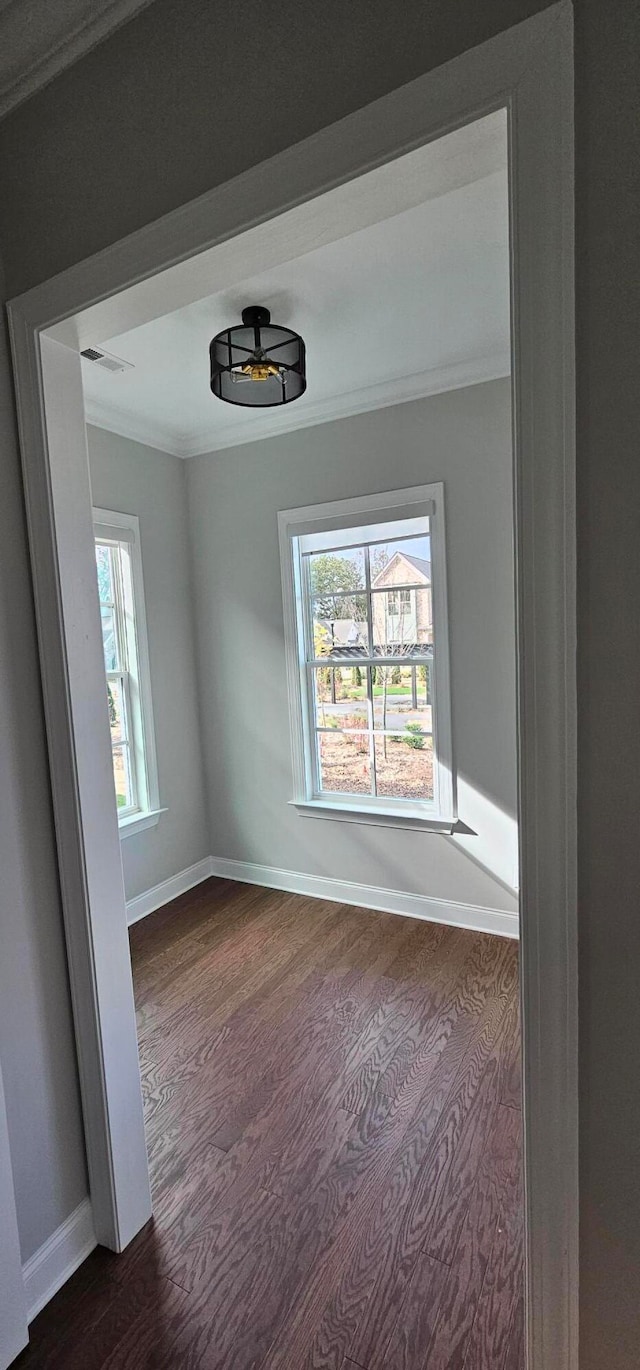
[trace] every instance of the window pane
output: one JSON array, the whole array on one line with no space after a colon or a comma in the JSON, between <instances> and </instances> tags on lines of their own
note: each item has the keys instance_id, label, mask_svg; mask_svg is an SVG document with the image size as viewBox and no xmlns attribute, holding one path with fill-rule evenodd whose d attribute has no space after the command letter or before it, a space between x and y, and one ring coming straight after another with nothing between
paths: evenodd
<instances>
[{"instance_id":1,"label":"window pane","mask_svg":"<svg viewBox=\"0 0 640 1370\"><path fill-rule=\"evenodd\" d=\"M417 800L433 800L433 752L431 739L406 730L401 734L375 734L376 789L378 797L403 798Z\"/></svg>"},{"instance_id":2,"label":"window pane","mask_svg":"<svg viewBox=\"0 0 640 1370\"><path fill-rule=\"evenodd\" d=\"M358 655L368 650L368 629L366 595L343 597L325 597L312 599L312 615L314 627L314 639L313 650L316 657L332 656L337 657Z\"/></svg>"},{"instance_id":3,"label":"window pane","mask_svg":"<svg viewBox=\"0 0 640 1370\"><path fill-rule=\"evenodd\" d=\"M122 681L112 679L107 682L107 692L109 716L112 743L128 742L128 721L126 717L126 701Z\"/></svg>"},{"instance_id":4,"label":"window pane","mask_svg":"<svg viewBox=\"0 0 640 1370\"><path fill-rule=\"evenodd\" d=\"M309 556L309 574L311 590L316 597L330 601L336 592L351 592L365 588L364 551L361 547L313 554Z\"/></svg>"},{"instance_id":5,"label":"window pane","mask_svg":"<svg viewBox=\"0 0 640 1370\"><path fill-rule=\"evenodd\" d=\"M372 591L372 610L374 643L377 649L388 649L390 653L406 654L417 645L425 645L433 642L431 587L402 590Z\"/></svg>"},{"instance_id":6,"label":"window pane","mask_svg":"<svg viewBox=\"0 0 640 1370\"><path fill-rule=\"evenodd\" d=\"M316 735L320 765L320 787L323 792L354 794L371 794L371 784L368 734L364 729L361 733L345 734L338 732L319 733Z\"/></svg>"},{"instance_id":7,"label":"window pane","mask_svg":"<svg viewBox=\"0 0 640 1370\"><path fill-rule=\"evenodd\" d=\"M108 546L101 544L96 544L96 560L99 595L101 603L111 604L114 600L113 575L111 556L111 550Z\"/></svg>"},{"instance_id":8,"label":"window pane","mask_svg":"<svg viewBox=\"0 0 640 1370\"><path fill-rule=\"evenodd\" d=\"M425 584L431 582L431 564L430 539L427 533L416 537L394 540L370 547L370 568L372 588L388 583L389 579L394 582Z\"/></svg>"},{"instance_id":9,"label":"window pane","mask_svg":"<svg viewBox=\"0 0 640 1370\"><path fill-rule=\"evenodd\" d=\"M369 718L366 683L366 669L356 665L339 668L322 667L313 669L313 684L316 727L323 728L329 727L345 729L354 729L367 728Z\"/></svg>"},{"instance_id":10,"label":"window pane","mask_svg":"<svg viewBox=\"0 0 640 1370\"><path fill-rule=\"evenodd\" d=\"M102 634L105 670L109 672L117 670L119 665L117 643L115 609L101 605L100 611L101 615Z\"/></svg>"},{"instance_id":11,"label":"window pane","mask_svg":"<svg viewBox=\"0 0 640 1370\"><path fill-rule=\"evenodd\" d=\"M135 801L133 789L128 745L113 746L113 761L116 798L118 808L134 808Z\"/></svg>"},{"instance_id":12,"label":"window pane","mask_svg":"<svg viewBox=\"0 0 640 1370\"><path fill-rule=\"evenodd\" d=\"M403 730L409 725L411 729L418 727L428 734L432 732L432 714L430 676L433 668L429 665L412 666L399 662L396 666L376 667L373 703L375 729Z\"/></svg>"}]
</instances>

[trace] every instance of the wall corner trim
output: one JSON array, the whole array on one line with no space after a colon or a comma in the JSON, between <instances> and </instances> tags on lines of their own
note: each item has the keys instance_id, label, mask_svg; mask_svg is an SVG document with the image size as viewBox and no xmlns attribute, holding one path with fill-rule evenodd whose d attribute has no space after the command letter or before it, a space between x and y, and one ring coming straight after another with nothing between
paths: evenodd
<instances>
[{"instance_id":1,"label":"wall corner trim","mask_svg":"<svg viewBox=\"0 0 640 1370\"><path fill-rule=\"evenodd\" d=\"M213 856L210 860L209 874L223 878L366 908L517 939L519 933L519 917L517 912L508 912L379 887L323 876L311 875L254 863Z\"/></svg>"},{"instance_id":2,"label":"wall corner trim","mask_svg":"<svg viewBox=\"0 0 640 1370\"><path fill-rule=\"evenodd\" d=\"M23 1264L23 1275L29 1324L38 1314L73 1274L97 1245L90 1199L86 1197L80 1204L33 1255Z\"/></svg>"},{"instance_id":3,"label":"wall corner trim","mask_svg":"<svg viewBox=\"0 0 640 1370\"><path fill-rule=\"evenodd\" d=\"M130 926L165 904L176 898L209 877L212 873L210 857L206 857L191 866L126 902L127 924Z\"/></svg>"}]
</instances>

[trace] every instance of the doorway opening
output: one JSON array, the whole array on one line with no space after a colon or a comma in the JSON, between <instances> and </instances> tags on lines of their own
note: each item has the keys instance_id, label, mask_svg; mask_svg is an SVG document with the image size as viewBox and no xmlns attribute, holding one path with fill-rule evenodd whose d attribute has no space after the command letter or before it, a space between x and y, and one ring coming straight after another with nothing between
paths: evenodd
<instances>
[{"instance_id":1,"label":"doorway opening","mask_svg":"<svg viewBox=\"0 0 640 1370\"><path fill-rule=\"evenodd\" d=\"M519 1077L517 780L507 122L500 110L328 195L326 240L285 260L281 232L272 248L251 243L262 269L243 279L247 241L226 245L225 287L122 334L94 337L82 365L107 699L126 899L136 923L131 935L154 1221L122 1260L129 1281L152 1263L218 1310L205 1324L217 1351L247 1339L247 1360L298 1364L331 1338L333 1355L366 1366L395 1359L397 1338L415 1340L414 1360L492 1357L498 1343L517 1370L524 1330L522 1148ZM210 340L232 326L253 300L305 340L306 392L291 405L243 404L253 385L239 370L231 406L211 395L208 369ZM363 1283L362 1309L335 1325L356 1268ZM268 1252L244 1295L245 1274L263 1246ZM384 1215L400 1185L393 1225Z\"/></svg>"}]
</instances>

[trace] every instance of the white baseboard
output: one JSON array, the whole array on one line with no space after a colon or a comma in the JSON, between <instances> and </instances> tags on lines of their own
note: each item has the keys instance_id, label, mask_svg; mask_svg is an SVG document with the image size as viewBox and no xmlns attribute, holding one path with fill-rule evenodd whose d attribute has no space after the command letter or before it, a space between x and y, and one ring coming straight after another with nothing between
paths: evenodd
<instances>
[{"instance_id":1,"label":"white baseboard","mask_svg":"<svg viewBox=\"0 0 640 1370\"><path fill-rule=\"evenodd\" d=\"M127 902L127 922L130 926L207 878L212 874L211 865L211 858L207 857Z\"/></svg>"},{"instance_id":2,"label":"white baseboard","mask_svg":"<svg viewBox=\"0 0 640 1370\"><path fill-rule=\"evenodd\" d=\"M127 922L131 925L212 875L223 878L392 913L514 938L519 936L519 921L517 913L450 901L337 879L306 874L265 865L219 857L208 857L140 895L127 903Z\"/></svg>"},{"instance_id":3,"label":"white baseboard","mask_svg":"<svg viewBox=\"0 0 640 1370\"><path fill-rule=\"evenodd\" d=\"M23 1275L29 1323L30 1323L83 1262L97 1244L93 1223L91 1202L87 1197L66 1220L23 1266Z\"/></svg>"},{"instance_id":4,"label":"white baseboard","mask_svg":"<svg viewBox=\"0 0 640 1370\"><path fill-rule=\"evenodd\" d=\"M519 920L517 912L510 912L444 900L336 879L299 873L263 865L220 857L211 857L209 874L224 878L363 907L513 938L519 937Z\"/></svg>"}]
</instances>

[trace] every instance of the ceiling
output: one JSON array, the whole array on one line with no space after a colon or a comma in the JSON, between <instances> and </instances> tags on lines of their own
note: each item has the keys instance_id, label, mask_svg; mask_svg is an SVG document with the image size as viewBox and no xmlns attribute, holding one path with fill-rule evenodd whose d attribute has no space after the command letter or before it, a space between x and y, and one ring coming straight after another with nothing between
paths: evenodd
<instances>
[{"instance_id":1,"label":"ceiling","mask_svg":"<svg viewBox=\"0 0 640 1370\"><path fill-rule=\"evenodd\" d=\"M217 278L234 282L227 287L110 338L92 338L92 343L132 364L132 369L110 374L83 360L86 415L89 422L185 457L509 374L509 262L505 126L483 120L492 155L478 150L478 124L465 174L439 180L443 190L416 204L415 164L404 180L409 192L378 200L383 218L298 254L240 279L219 272ZM243 306L255 303L269 307L274 321L302 333L307 347L308 392L293 404L274 410L245 410L214 399L209 388L209 343L214 333L239 321ZM411 206L393 214L393 204Z\"/></svg>"},{"instance_id":2,"label":"ceiling","mask_svg":"<svg viewBox=\"0 0 640 1370\"><path fill-rule=\"evenodd\" d=\"M0 118L18 105L150 2L150 0L0 0Z\"/></svg>"}]
</instances>

